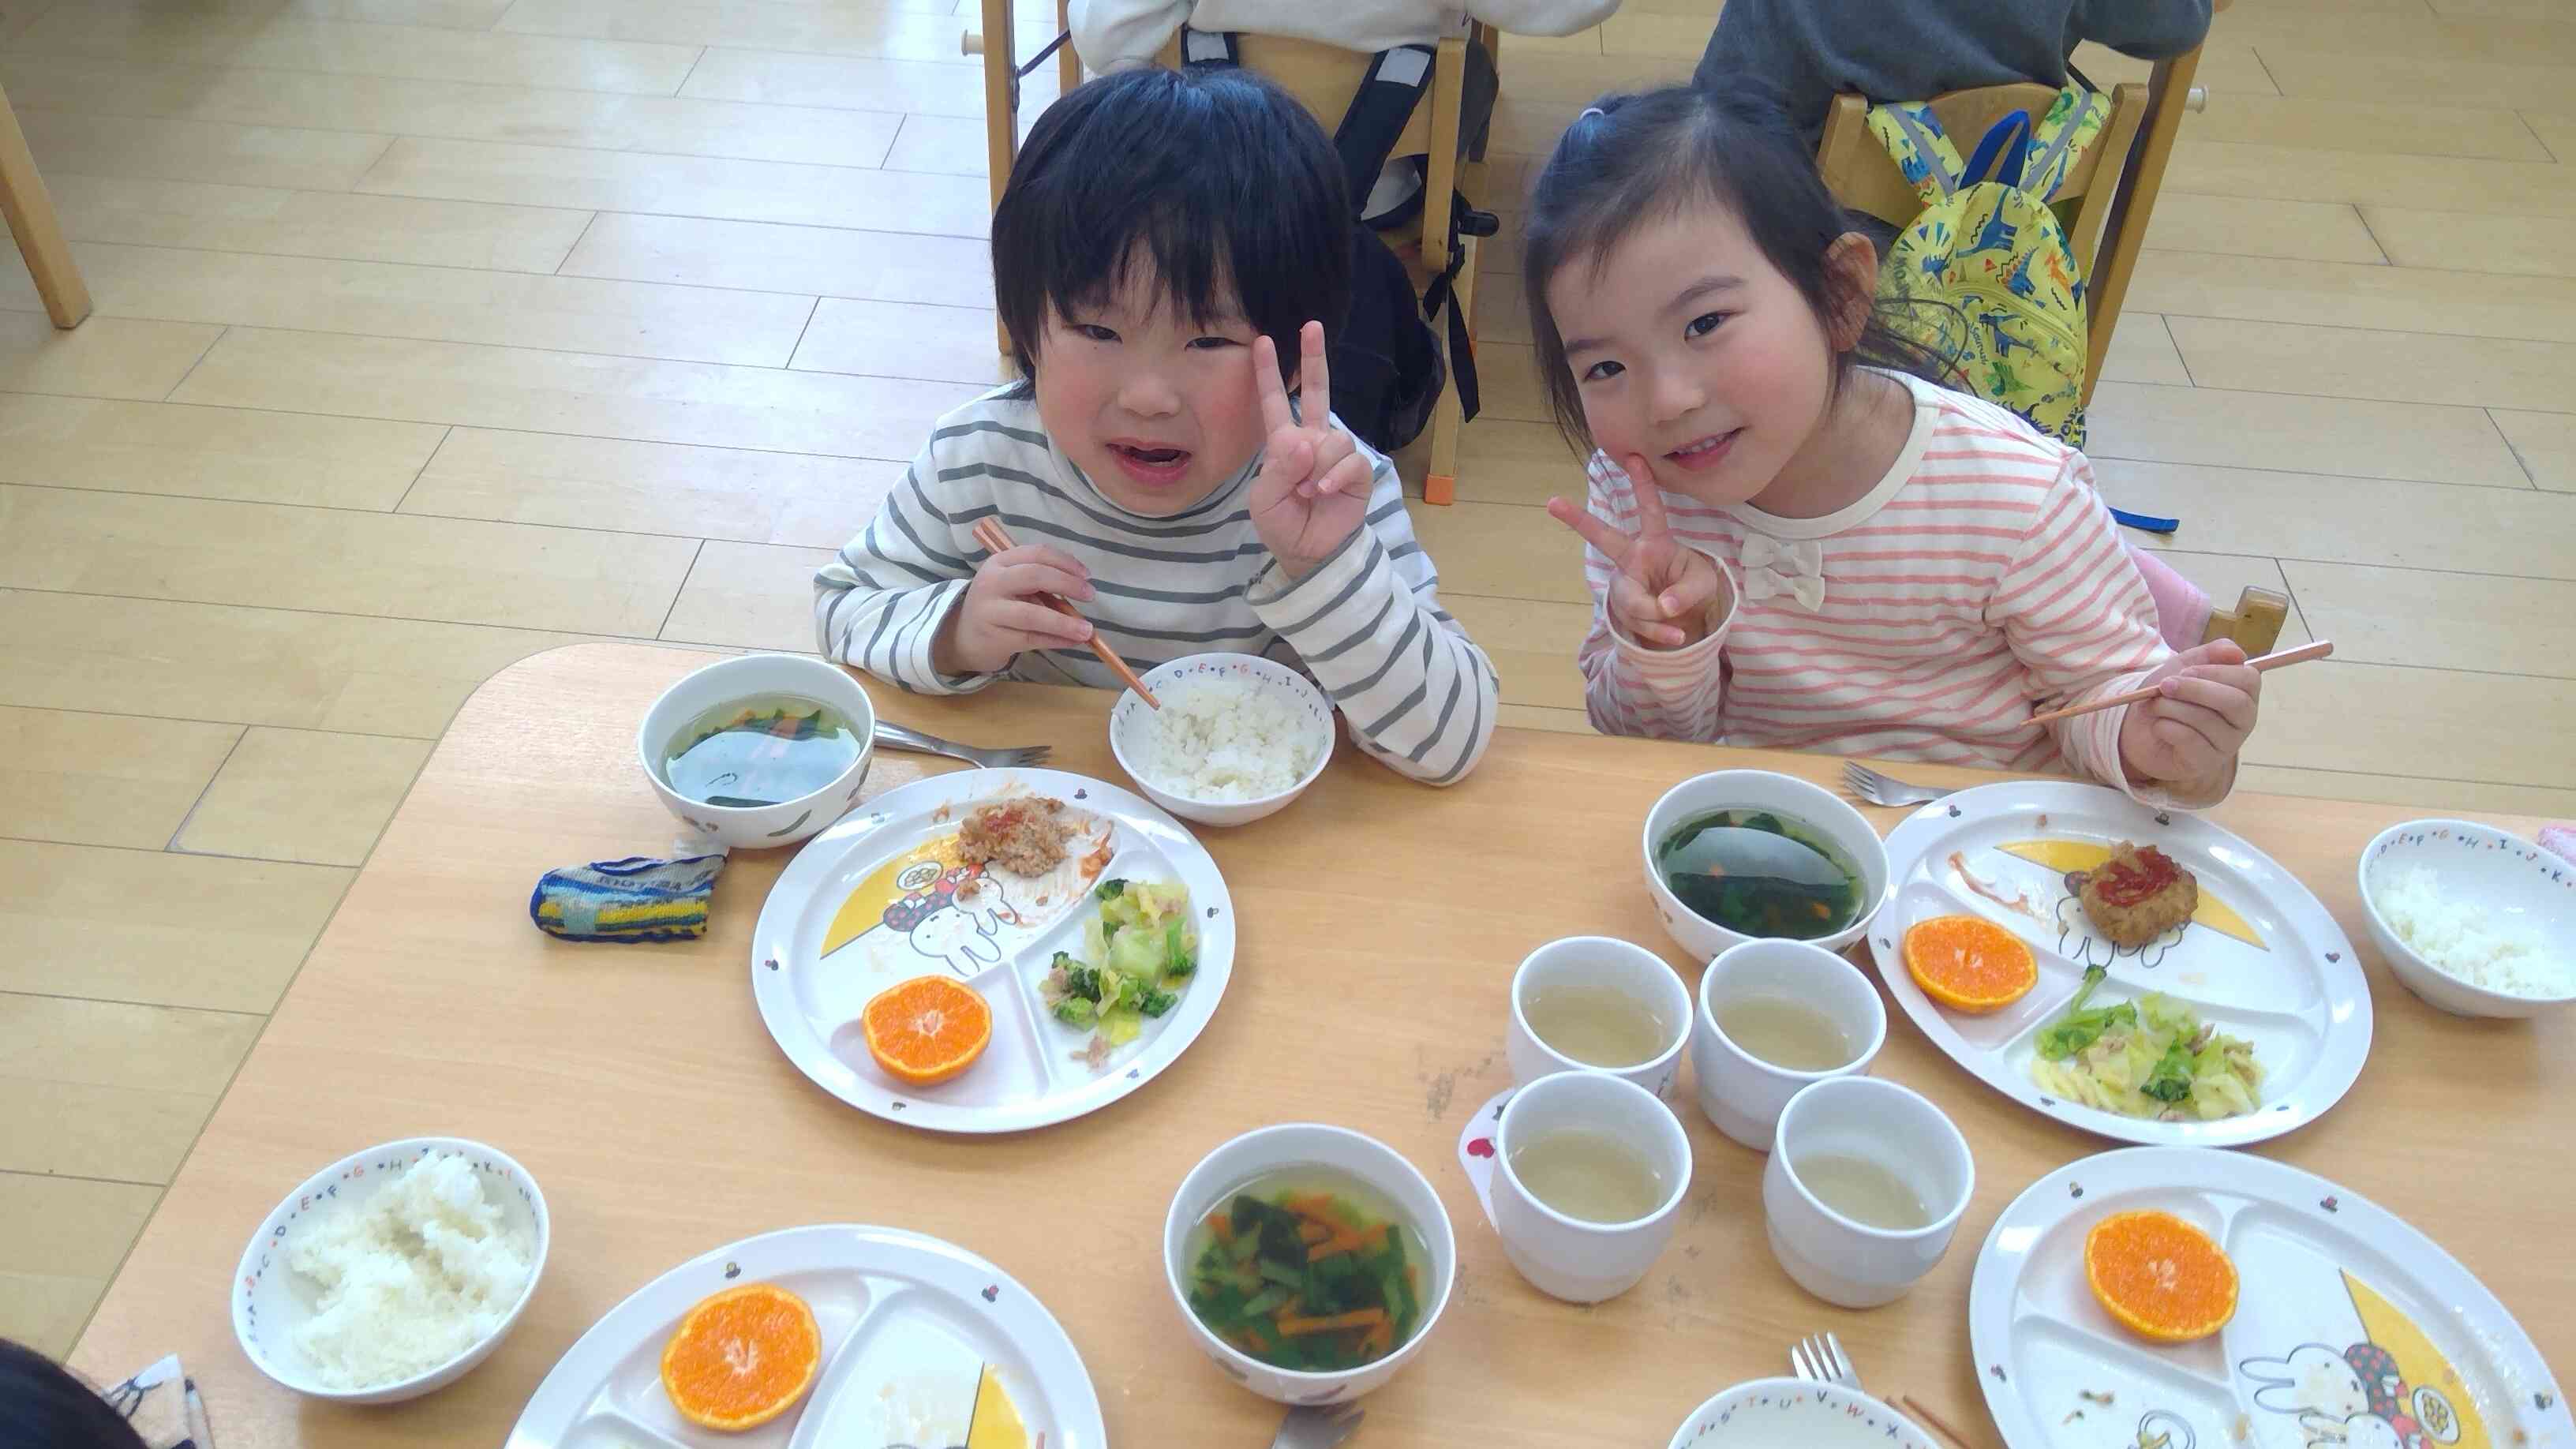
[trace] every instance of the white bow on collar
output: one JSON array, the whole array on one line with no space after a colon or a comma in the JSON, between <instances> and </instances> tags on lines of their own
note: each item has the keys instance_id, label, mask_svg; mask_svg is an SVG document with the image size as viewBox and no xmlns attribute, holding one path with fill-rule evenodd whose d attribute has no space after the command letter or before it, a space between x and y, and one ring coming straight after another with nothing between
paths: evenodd
<instances>
[{"instance_id":1,"label":"white bow on collar","mask_svg":"<svg viewBox=\"0 0 2576 1449\"><path fill-rule=\"evenodd\" d=\"M1827 590L1822 574L1823 555L1820 542L1814 540L1780 541L1758 532L1747 531L1741 552L1743 595L1748 602L1759 602L1785 593L1810 613L1820 611Z\"/></svg>"}]
</instances>

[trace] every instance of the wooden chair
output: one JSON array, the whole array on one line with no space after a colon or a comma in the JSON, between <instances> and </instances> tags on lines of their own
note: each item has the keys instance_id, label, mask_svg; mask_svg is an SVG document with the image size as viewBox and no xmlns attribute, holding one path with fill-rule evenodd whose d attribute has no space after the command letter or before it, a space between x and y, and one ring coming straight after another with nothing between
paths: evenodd
<instances>
[{"instance_id":1,"label":"wooden chair","mask_svg":"<svg viewBox=\"0 0 2576 1449\"><path fill-rule=\"evenodd\" d=\"M2108 220L2108 236L2099 268L2089 267L2091 306L2100 330L2086 382L2085 399L2088 403L2112 322L2116 320L2133 275L2185 110L2200 110L2206 102L2202 92L2192 84L2203 48L2198 46L2180 56L2155 63L2147 86L2148 98L2133 156L2125 169ZM2224 0L2215 9L2229 8Z\"/></svg>"},{"instance_id":2,"label":"wooden chair","mask_svg":"<svg viewBox=\"0 0 2576 1449\"><path fill-rule=\"evenodd\" d=\"M1431 83L1391 155L1429 155L1419 234L1396 245L1414 271L1418 288L1446 269L1453 195L1481 193L1484 168L1480 160L1461 165L1458 152L1467 45L1480 44L1498 61L1499 33L1479 22L1466 38L1448 38L1437 46ZM1250 34L1240 37L1240 62L1279 83L1318 116L1328 132L1335 128L1367 71L1368 55L1310 41ZM1012 0L982 0L981 27L966 31L961 49L983 57L992 197L997 207L1016 153L1019 129ZM1436 403L1430 429L1430 461L1425 484L1425 501L1443 505L1454 502L1458 439L1464 420L1453 380ZM1455 285L1457 306L1473 331L1478 239L1462 238L1464 261ZM1068 38L1057 51L1062 83L1067 90L1081 82L1081 63ZM1181 64L1177 36L1159 58L1167 67ZM1069 34L1068 0L1057 0L1059 34ZM1010 341L997 325L997 344L1006 352Z\"/></svg>"},{"instance_id":3,"label":"wooden chair","mask_svg":"<svg viewBox=\"0 0 2576 1449\"><path fill-rule=\"evenodd\" d=\"M1902 228L1923 209L1921 197L1867 127L1868 100L1846 93L1832 103L1819 150L1819 166L1829 188L1843 204ZM2131 83L2113 89L2110 114L2099 136L2072 164L2050 203L2076 202L2069 238L2079 269L2092 279L2132 146L2148 111L2149 87ZM1972 147L1996 121L2016 110L2042 116L2058 94L2056 88L2032 83L1979 88L1939 95L1930 103L1945 132L1964 148ZM2125 276L2118 291L2095 285L2087 289L2089 345L2084 395L2088 402L2116 325Z\"/></svg>"},{"instance_id":4,"label":"wooden chair","mask_svg":"<svg viewBox=\"0 0 2576 1449\"><path fill-rule=\"evenodd\" d=\"M21 253L55 327L73 329L91 313L92 301L69 251L49 195L37 171L26 140L4 94L0 92L0 212Z\"/></svg>"}]
</instances>

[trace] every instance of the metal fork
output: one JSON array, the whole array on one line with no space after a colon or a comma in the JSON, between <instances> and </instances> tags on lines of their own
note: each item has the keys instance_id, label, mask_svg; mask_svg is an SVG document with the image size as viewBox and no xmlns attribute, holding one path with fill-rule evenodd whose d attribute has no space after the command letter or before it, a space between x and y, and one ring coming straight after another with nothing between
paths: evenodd
<instances>
[{"instance_id":1,"label":"metal fork","mask_svg":"<svg viewBox=\"0 0 2576 1449\"><path fill-rule=\"evenodd\" d=\"M881 747L959 759L983 768L1008 768L1040 765L1048 758L1051 747L1042 745L1008 749L980 749L963 745L880 720L873 730L874 743Z\"/></svg>"},{"instance_id":2,"label":"metal fork","mask_svg":"<svg viewBox=\"0 0 2576 1449\"><path fill-rule=\"evenodd\" d=\"M1297 1406L1289 1410L1270 1449L1334 1449L1355 1432L1364 1417L1364 1410L1352 1403L1325 1407Z\"/></svg>"},{"instance_id":3,"label":"metal fork","mask_svg":"<svg viewBox=\"0 0 2576 1449\"><path fill-rule=\"evenodd\" d=\"M1956 793L1956 789L1918 785L1899 780L1854 761L1846 761L1844 768L1844 785L1847 791L1868 803L1891 807L1904 807L1928 803Z\"/></svg>"},{"instance_id":4,"label":"metal fork","mask_svg":"<svg viewBox=\"0 0 2576 1449\"><path fill-rule=\"evenodd\" d=\"M1829 1333L1811 1336L1791 1346L1790 1355L1794 1372L1800 1379L1833 1384L1856 1390L1862 1387L1856 1366L1844 1351L1836 1335Z\"/></svg>"}]
</instances>

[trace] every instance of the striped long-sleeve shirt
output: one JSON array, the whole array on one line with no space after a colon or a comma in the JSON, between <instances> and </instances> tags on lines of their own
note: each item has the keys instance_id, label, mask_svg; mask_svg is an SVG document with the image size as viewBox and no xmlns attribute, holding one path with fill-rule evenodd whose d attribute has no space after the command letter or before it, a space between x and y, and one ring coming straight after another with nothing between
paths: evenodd
<instances>
[{"instance_id":1,"label":"striped long-sleeve shirt","mask_svg":"<svg viewBox=\"0 0 2576 1449\"><path fill-rule=\"evenodd\" d=\"M949 412L869 526L816 574L816 618L822 652L915 692L943 694L977 690L997 678L1114 688L1122 683L1086 647L1023 652L1000 675L946 676L932 666L932 640L987 554L970 536L977 519L996 516L1021 543L1048 543L1082 562L1097 593L1081 607L1100 635L1139 671L1201 651L1260 654L1301 669L1327 693L1363 749L1409 777L1439 785L1461 780L1481 756L1496 722L1498 681L1490 661L1439 603L1434 564L1414 538L1393 465L1361 443L1374 471L1366 520L1345 545L1301 580L1288 580L1254 529L1247 504L1258 458L1202 502L1170 518L1146 518L1107 501L1044 434L1035 403L1002 389Z\"/></svg>"},{"instance_id":2,"label":"striped long-sleeve shirt","mask_svg":"<svg viewBox=\"0 0 2576 1449\"><path fill-rule=\"evenodd\" d=\"M2040 726L2030 716L2047 708L2132 689L2171 653L2159 634L2155 605L2127 554L2082 454L2040 436L2007 410L1906 377L1916 401L1914 425L1892 468L1863 498L1825 518L1789 519L1744 505L1713 507L1668 494L1663 499L1678 540L1714 558L1731 589L1732 611L1705 639L1673 651L1645 646L1615 630L1602 607L1580 652L1592 722L1605 732L2092 776L2153 804L2207 805L2129 782L2118 751L2125 706ZM1590 462L1590 510L1626 530L1635 529L1635 499L1626 474L1597 453ZM1605 600L1614 565L1587 548L1586 571L1596 600Z\"/></svg>"}]
</instances>

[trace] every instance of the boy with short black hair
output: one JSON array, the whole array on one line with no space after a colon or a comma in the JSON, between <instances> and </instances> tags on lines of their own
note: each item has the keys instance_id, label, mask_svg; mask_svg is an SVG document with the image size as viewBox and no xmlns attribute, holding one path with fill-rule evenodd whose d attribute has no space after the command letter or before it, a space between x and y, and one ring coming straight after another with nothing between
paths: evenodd
<instances>
[{"instance_id":1,"label":"boy with short black hair","mask_svg":"<svg viewBox=\"0 0 2576 1449\"><path fill-rule=\"evenodd\" d=\"M1029 136L993 222L997 304L1025 379L950 412L869 527L815 576L822 651L919 693L965 693L1000 677L1116 688L1119 682L1088 648L1092 627L1137 669L1208 650L1262 654L1303 669L1327 691L1363 749L1415 780L1454 784L1480 759L1496 719L1497 683L1491 664L1438 602L1433 564L1413 538L1394 468L1330 416L1322 320L1338 325L1349 296L1349 199L1330 140L1293 97L1248 72L1147 70L1092 81L1050 106ZM991 555L970 534L982 517L997 516L1020 546ZM1066 618L1032 597L1049 591L1076 602L1083 619Z\"/></svg>"}]
</instances>

